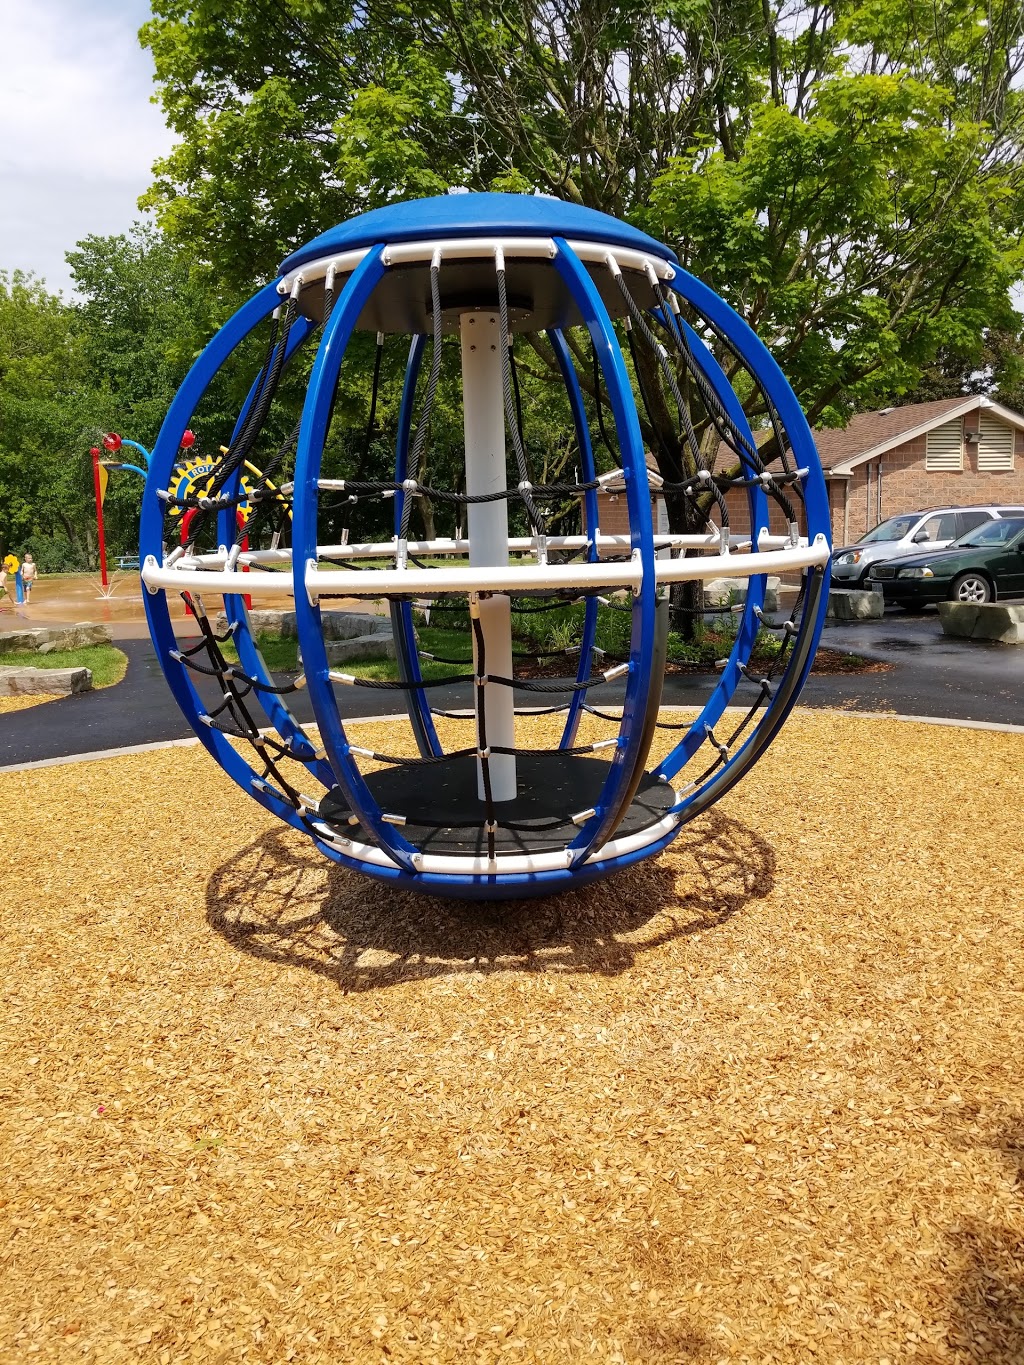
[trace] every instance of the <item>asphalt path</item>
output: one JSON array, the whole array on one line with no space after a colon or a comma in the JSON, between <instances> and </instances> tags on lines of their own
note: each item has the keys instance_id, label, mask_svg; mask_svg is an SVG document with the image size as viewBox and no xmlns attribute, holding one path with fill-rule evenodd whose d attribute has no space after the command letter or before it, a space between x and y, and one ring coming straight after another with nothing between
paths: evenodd
<instances>
[{"instance_id":1,"label":"asphalt path","mask_svg":"<svg viewBox=\"0 0 1024 1365\"><path fill-rule=\"evenodd\" d=\"M891 665L885 672L811 675L800 697L800 705L1016 725L1024 724L1024 648L945 638L935 612L914 616L898 611L880 621L830 625L823 634L823 645ZM119 685L0 716L0 767L188 737L193 733L174 702L148 639L123 639L116 642L130 660L125 678ZM338 704L343 718L404 712L400 693L355 687L338 689ZM715 682L711 676L673 676L665 679L664 704L702 706ZM469 685L432 689L431 702L440 709L462 709L472 705ZM290 694L288 704L303 724L313 719L307 692ZM596 705L615 705L621 698L621 683L595 689L591 696ZM535 693L517 693L518 706L543 705L547 699ZM214 695L211 681L199 678L200 693Z\"/></svg>"}]
</instances>

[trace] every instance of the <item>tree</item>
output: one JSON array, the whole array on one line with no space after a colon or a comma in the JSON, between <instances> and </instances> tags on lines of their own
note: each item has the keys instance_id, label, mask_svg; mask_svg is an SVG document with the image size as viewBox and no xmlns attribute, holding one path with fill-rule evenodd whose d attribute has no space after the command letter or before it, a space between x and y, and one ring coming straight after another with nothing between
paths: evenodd
<instances>
[{"instance_id":1,"label":"tree","mask_svg":"<svg viewBox=\"0 0 1024 1365\"><path fill-rule=\"evenodd\" d=\"M96 412L74 310L32 276L16 272L11 276L0 273L0 522L5 550L23 544L34 534L60 538L81 558L86 551L85 529L93 496L87 442L83 436Z\"/></svg>"},{"instance_id":2,"label":"tree","mask_svg":"<svg viewBox=\"0 0 1024 1365\"><path fill-rule=\"evenodd\" d=\"M942 347L933 363L927 367L918 385L900 401L907 403L917 403L972 394L982 394L1018 412L1024 412L1024 330L1012 324L1008 326L992 326L987 328L979 344L963 351Z\"/></svg>"},{"instance_id":3,"label":"tree","mask_svg":"<svg viewBox=\"0 0 1024 1365\"><path fill-rule=\"evenodd\" d=\"M95 557L95 513L90 448L111 428L151 448L171 400L194 357L237 301L211 289L179 249L170 246L155 229L139 227L126 236L86 238L68 257L81 301L69 303L47 291L43 283L23 274L0 276L0 526L7 544L33 542L33 551L47 567L82 567ZM212 449L227 438L253 372L242 365L218 377L200 412L197 429ZM133 475L112 476L105 507L110 549L131 550L136 544L141 488Z\"/></svg>"},{"instance_id":4,"label":"tree","mask_svg":"<svg viewBox=\"0 0 1024 1365\"><path fill-rule=\"evenodd\" d=\"M768 0L694 0L690 3L520 0L333 6L323 0L156 0L154 18L141 35L154 54L164 107L182 141L162 164L148 199L169 231L238 283L272 271L283 254L335 220L390 200L454 186L511 188L559 195L638 222L665 238L765 336L792 379L812 420L827 423L910 389L941 347L976 342L1022 271L1024 102L1015 86L1024 64L1024 12L1011 0L984 7L961 0L923 10L906 0L785 8Z\"/></svg>"},{"instance_id":5,"label":"tree","mask_svg":"<svg viewBox=\"0 0 1024 1365\"><path fill-rule=\"evenodd\" d=\"M354 213L399 198L445 191L446 187L536 189L627 216L644 204L657 171L715 123L720 105L755 98L748 71L761 45L759 10L751 0L669 5L656 15L650 6L573 0L565 4L388 4L328 5L325 0L284 0L253 5L244 0L157 0L141 39L153 52L165 114L182 141L157 167L157 180L145 200L173 236L188 243L237 283L273 271L281 257L311 235ZM741 41L721 35L749 31Z\"/></svg>"},{"instance_id":6,"label":"tree","mask_svg":"<svg viewBox=\"0 0 1024 1365\"><path fill-rule=\"evenodd\" d=\"M950 0L925 8L906 0L797 0L524 0L365 0L340 7L317 0L157 0L142 40L152 49L165 110L180 139L146 198L170 234L237 283L271 273L283 255L315 232L362 209L448 186L549 193L627 218L667 241L753 324L781 362L812 422L829 425L913 391L939 354L979 352L987 328L1017 329L1008 289L1024 272L1024 94L1024 14L1018 0ZM641 350L638 362L649 398L643 433L669 480L692 473L694 463L655 360ZM689 500L669 497L670 523L681 530L700 515ZM753 425L766 420L761 396L737 378ZM533 383L558 385L551 357L540 346ZM696 402L697 437L708 447L718 438Z\"/></svg>"}]
</instances>

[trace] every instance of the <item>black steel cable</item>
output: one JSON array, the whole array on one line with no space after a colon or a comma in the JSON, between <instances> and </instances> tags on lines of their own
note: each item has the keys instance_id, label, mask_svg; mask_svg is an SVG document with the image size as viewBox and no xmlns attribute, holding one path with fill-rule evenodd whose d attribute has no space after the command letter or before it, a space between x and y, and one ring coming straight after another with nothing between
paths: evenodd
<instances>
[{"instance_id":1,"label":"black steel cable","mask_svg":"<svg viewBox=\"0 0 1024 1365\"><path fill-rule=\"evenodd\" d=\"M471 622L476 644L477 657L475 682L477 701L476 709L478 746L481 782L484 788L485 821L484 830L486 835L489 860L495 858L495 818L493 794L488 749L485 685L483 680L486 663L486 651L485 638L479 616L472 616Z\"/></svg>"},{"instance_id":2,"label":"black steel cable","mask_svg":"<svg viewBox=\"0 0 1024 1365\"><path fill-rule=\"evenodd\" d=\"M431 263L430 280L433 326L433 339L431 364L424 404L408 460L407 475L412 481L417 479L421 457L425 446L434 404L440 369L442 349L442 321L439 280L439 265ZM400 539L407 539L412 507L412 497L408 494L404 499L400 524Z\"/></svg>"},{"instance_id":3,"label":"black steel cable","mask_svg":"<svg viewBox=\"0 0 1024 1365\"><path fill-rule=\"evenodd\" d=\"M609 454L613 460L617 459L617 455L610 442L604 423L601 381L601 369L596 344L592 340L592 356L594 399L599 430L603 442Z\"/></svg>"},{"instance_id":4,"label":"black steel cable","mask_svg":"<svg viewBox=\"0 0 1024 1365\"><path fill-rule=\"evenodd\" d=\"M512 369L505 270L501 268L496 271L498 292L501 335L499 339L504 409L507 423L511 434L520 486L518 490L526 509L530 524L535 534L546 535L546 524L532 497L526 452L519 427L512 388Z\"/></svg>"}]
</instances>

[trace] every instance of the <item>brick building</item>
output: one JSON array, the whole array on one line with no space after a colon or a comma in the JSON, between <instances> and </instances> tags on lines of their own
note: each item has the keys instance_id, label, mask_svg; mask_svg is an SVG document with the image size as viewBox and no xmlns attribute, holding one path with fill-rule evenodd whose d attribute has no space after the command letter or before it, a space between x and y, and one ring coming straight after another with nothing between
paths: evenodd
<instances>
[{"instance_id":1,"label":"brick building","mask_svg":"<svg viewBox=\"0 0 1024 1365\"><path fill-rule=\"evenodd\" d=\"M1024 416L976 395L863 413L853 417L845 429L819 429L813 433L825 474L829 494L834 545L850 544L881 521L898 513L946 505L1006 504L1024 505Z\"/></svg>"},{"instance_id":2,"label":"brick building","mask_svg":"<svg viewBox=\"0 0 1024 1365\"><path fill-rule=\"evenodd\" d=\"M618 469L608 476L602 489L597 495L599 525L603 535L629 535L629 518L622 470ZM647 452L646 461L652 500L652 521L655 533L666 534L669 529L666 502L660 491L663 482L653 456Z\"/></svg>"},{"instance_id":3,"label":"brick building","mask_svg":"<svg viewBox=\"0 0 1024 1365\"><path fill-rule=\"evenodd\" d=\"M819 429L812 432L826 476L834 545L851 544L883 519L904 512L946 505L1006 504L1024 507L1024 416L979 395L858 413L844 429ZM601 531L610 534L629 531L623 485L614 483L599 495ZM647 455L656 530L667 530L667 517L655 461ZM729 493L730 520L736 529L749 527L745 493ZM769 498L770 528L780 533L786 530L780 507ZM732 462L729 453L721 450L715 468L722 469Z\"/></svg>"}]
</instances>

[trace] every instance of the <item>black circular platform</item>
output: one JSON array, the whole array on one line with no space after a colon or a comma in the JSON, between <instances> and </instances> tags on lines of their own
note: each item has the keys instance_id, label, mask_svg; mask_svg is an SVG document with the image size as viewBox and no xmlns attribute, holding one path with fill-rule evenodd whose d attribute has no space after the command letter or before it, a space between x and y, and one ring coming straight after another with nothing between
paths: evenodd
<instances>
[{"instance_id":1,"label":"black circular platform","mask_svg":"<svg viewBox=\"0 0 1024 1365\"><path fill-rule=\"evenodd\" d=\"M405 816L402 836L425 852L471 857L488 855L487 837L483 827L486 809L477 794L477 761L474 755L462 755L427 765L396 766L370 774L364 779L384 814ZM497 803L494 808L498 826L495 838L495 854L540 853L564 849L580 832L571 817L597 805L611 764L606 759L557 751L517 754L518 795L514 801ZM672 786L645 776L614 837L633 834L661 820L675 800ZM350 835L349 808L341 790L335 787L320 800L320 817Z\"/></svg>"}]
</instances>

